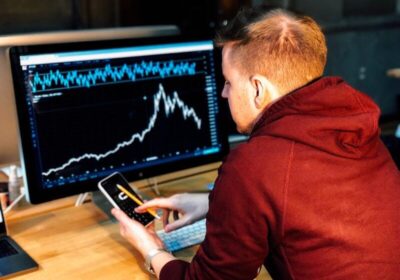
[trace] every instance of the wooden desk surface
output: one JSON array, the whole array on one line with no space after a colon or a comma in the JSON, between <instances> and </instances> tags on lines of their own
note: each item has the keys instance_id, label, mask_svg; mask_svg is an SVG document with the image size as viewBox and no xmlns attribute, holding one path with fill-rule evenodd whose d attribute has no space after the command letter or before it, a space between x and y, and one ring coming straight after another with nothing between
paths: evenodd
<instances>
[{"instance_id":1,"label":"wooden desk surface","mask_svg":"<svg viewBox=\"0 0 400 280\"><path fill-rule=\"evenodd\" d=\"M39 270L18 276L12 279L28 279L32 280L53 279L61 280L66 279L154 279L144 270L142 257L119 235L119 226L111 221L106 214L99 209L91 201L78 207L73 207L76 197L72 197L37 206L32 206L25 210L17 209L7 217L9 233L39 264ZM189 178L179 182L171 183L161 189L163 196L186 189L188 185L192 191L197 186L199 191L204 191L205 183L217 176L215 170L196 180ZM190 260L198 247L192 247L179 252L175 255L180 259ZM264 269L257 279L270 279ZM156 224L157 229L162 225Z\"/></svg>"},{"instance_id":2,"label":"wooden desk surface","mask_svg":"<svg viewBox=\"0 0 400 280\"><path fill-rule=\"evenodd\" d=\"M148 275L142 268L141 259L131 247L119 234L119 226L111 222L107 216L92 203L87 203L79 207L68 207L25 219L21 219L9 222L10 235L39 263L40 267L38 271L28 273L15 278L20 279L64 279L149 279Z\"/></svg>"}]
</instances>

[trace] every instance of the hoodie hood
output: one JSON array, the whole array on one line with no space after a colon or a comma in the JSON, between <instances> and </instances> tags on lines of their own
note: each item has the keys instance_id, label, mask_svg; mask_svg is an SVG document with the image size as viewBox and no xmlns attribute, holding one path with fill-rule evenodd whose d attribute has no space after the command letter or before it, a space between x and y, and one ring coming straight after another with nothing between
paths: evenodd
<instances>
[{"instance_id":1,"label":"hoodie hood","mask_svg":"<svg viewBox=\"0 0 400 280\"><path fill-rule=\"evenodd\" d=\"M340 78L334 77L324 77L286 95L268 107L256 124L250 138L265 135L293 140L338 156L349 158L361 158L367 156L374 151L379 141L379 128L378 123L380 111L377 105L366 95L354 89Z\"/></svg>"}]
</instances>

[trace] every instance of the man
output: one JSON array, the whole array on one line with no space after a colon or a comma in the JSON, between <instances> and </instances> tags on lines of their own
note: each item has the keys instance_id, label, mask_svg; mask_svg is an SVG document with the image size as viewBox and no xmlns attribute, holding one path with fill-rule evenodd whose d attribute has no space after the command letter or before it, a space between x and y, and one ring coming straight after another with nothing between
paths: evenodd
<instances>
[{"instance_id":1,"label":"man","mask_svg":"<svg viewBox=\"0 0 400 280\"><path fill-rule=\"evenodd\" d=\"M379 110L370 98L352 88L341 79L331 77L321 78L326 61L326 46L324 36L316 23L308 17L300 17L281 10L266 12L242 11L217 39L223 50L223 71L226 80L222 96L228 99L231 114L239 132L250 134L249 141L232 151L222 165L214 189L209 196L184 194L148 202L139 211L154 207L180 212L183 216L176 222L165 227L167 231L207 216L207 235L191 263L186 263L159 249L163 246L154 233L131 220L120 211L114 209L113 213L121 223L121 232L147 259L150 252L151 264L159 279L253 279L257 274L260 266L264 264L274 279L398 279L400 274L400 179L398 170L380 139L378 126Z\"/></svg>"}]
</instances>

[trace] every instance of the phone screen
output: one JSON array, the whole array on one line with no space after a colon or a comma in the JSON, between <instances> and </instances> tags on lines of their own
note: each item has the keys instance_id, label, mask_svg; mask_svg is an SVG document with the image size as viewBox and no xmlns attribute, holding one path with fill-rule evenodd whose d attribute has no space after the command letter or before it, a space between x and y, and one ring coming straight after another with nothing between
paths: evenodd
<instances>
[{"instance_id":1,"label":"phone screen","mask_svg":"<svg viewBox=\"0 0 400 280\"><path fill-rule=\"evenodd\" d=\"M119 173L115 173L110 176L99 182L99 188L114 207L118 208L125 212L128 216L145 225L149 224L154 220L154 216L147 212L145 213L138 213L133 210L140 205L131 198L117 187L119 185L121 186L140 201L142 200L132 189L129 184L123 176Z\"/></svg>"}]
</instances>

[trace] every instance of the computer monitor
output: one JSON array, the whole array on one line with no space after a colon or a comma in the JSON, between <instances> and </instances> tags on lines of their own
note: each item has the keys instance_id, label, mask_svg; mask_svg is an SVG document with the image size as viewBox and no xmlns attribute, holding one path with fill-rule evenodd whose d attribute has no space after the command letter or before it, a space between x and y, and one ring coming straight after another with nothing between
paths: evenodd
<instances>
[{"instance_id":1,"label":"computer monitor","mask_svg":"<svg viewBox=\"0 0 400 280\"><path fill-rule=\"evenodd\" d=\"M0 75L1 79L0 96L0 129L1 133L0 142L0 165L15 163L19 160L18 133L17 116L15 106L13 84L9 56L9 48L15 46L40 45L54 43L81 42L117 39L139 38L161 36L177 36L180 32L178 27L173 25L157 25L155 26L146 26L130 27L110 28L83 30L48 32L32 33L13 35L0 36Z\"/></svg>"},{"instance_id":2,"label":"computer monitor","mask_svg":"<svg viewBox=\"0 0 400 280\"><path fill-rule=\"evenodd\" d=\"M10 55L16 98L22 148L22 160L29 200L35 204L74 194L93 190L100 179L116 171L122 172L131 181L221 160L228 150L227 138L220 121L221 114L218 76L220 60L211 40L195 41L171 38L149 38L130 40L108 40L100 42L88 42L14 47L10 49Z\"/></svg>"}]
</instances>

